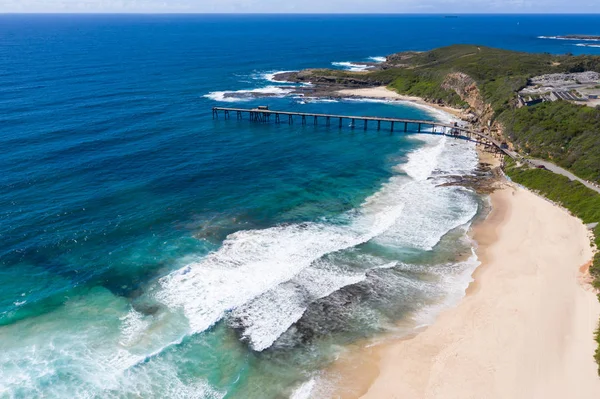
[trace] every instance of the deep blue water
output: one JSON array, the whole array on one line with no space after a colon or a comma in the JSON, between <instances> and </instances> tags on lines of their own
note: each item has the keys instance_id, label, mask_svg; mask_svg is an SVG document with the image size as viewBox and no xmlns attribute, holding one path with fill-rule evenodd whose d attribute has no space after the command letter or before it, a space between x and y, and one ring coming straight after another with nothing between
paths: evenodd
<instances>
[{"instance_id":1,"label":"deep blue water","mask_svg":"<svg viewBox=\"0 0 600 399\"><path fill-rule=\"evenodd\" d=\"M428 118L437 117L420 108L379 102L321 102L289 97L265 77L268 73L312 67L331 67L332 62L362 61L402 50L424 50L455 43L470 43L536 52L600 54L600 48L578 47L576 42L537 38L565 34L600 34L600 16L462 16L453 20L437 16L79 16L1 15L0 20L0 332L0 397L148 397L181 395L191 397L282 397L310 378L335 355L334 345L373 335L395 321L448 294L447 280L431 287L427 273L455 272L456 229L472 219L479 203L473 194L460 189L436 190L425 179L436 174L470 170L473 156L469 145L381 132L294 125L290 127L211 119L212 105L268 106L289 110ZM280 95L267 99L222 102L222 92L260 89ZM336 309L335 321L326 309ZM423 156L436 164L422 164Z\"/></svg>"}]
</instances>

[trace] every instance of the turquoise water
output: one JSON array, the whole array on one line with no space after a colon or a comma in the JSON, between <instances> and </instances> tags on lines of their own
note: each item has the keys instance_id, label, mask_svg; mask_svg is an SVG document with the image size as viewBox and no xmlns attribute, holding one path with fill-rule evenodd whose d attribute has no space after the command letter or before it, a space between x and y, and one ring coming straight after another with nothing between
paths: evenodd
<instances>
[{"instance_id":1,"label":"turquoise water","mask_svg":"<svg viewBox=\"0 0 600 399\"><path fill-rule=\"evenodd\" d=\"M270 78L275 71L335 65L339 67L406 49L422 50L446 44L472 41L521 50L559 52L599 51L563 41L537 37L581 32L581 26L596 27L598 16L548 17L467 17L447 20L436 16L289 16L0 16L0 143L2 147L0 185L0 397L117 397L282 398L308 391L326 397L329 385L320 372L351 342L397 328L398 320L411 327L431 322L437 311L459 299L477 259L468 256L471 246L464 234L483 201L465 188L438 187L451 175L472 173L477 161L471 144L433 136L294 125L252 124L245 120L212 121L210 109L213 105L268 106L285 110L438 119L445 116L405 104L345 100L333 102L291 96ZM247 97L257 90L273 96L256 101Z\"/></svg>"}]
</instances>

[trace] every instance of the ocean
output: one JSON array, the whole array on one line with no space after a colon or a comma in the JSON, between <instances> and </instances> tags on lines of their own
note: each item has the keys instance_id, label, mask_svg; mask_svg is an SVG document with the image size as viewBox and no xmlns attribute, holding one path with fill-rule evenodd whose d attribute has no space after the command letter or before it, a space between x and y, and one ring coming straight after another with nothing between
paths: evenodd
<instances>
[{"instance_id":1,"label":"ocean","mask_svg":"<svg viewBox=\"0 0 600 399\"><path fill-rule=\"evenodd\" d=\"M456 43L472 43L524 51L600 54L600 48L578 46L579 42L550 39L563 34L599 34L600 16L444 16L222 15L0 15L0 197L0 398L289 398L326 397L333 384L322 372L351 344L383 334L402 336L433 321L438 311L459 301L478 262L466 231L485 208L486 199L463 187L439 186L455 175L473 174L478 164L473 144L438 136L319 126L260 124L242 120L212 120L211 107L218 105L251 107L264 104L276 109L337 114L391 116L437 120L449 117L412 104L362 100L323 100L290 95L287 85L273 81L274 73L311 67L356 68L355 62L376 61L395 51L428 49ZM253 98L258 91L268 98Z\"/></svg>"}]
</instances>

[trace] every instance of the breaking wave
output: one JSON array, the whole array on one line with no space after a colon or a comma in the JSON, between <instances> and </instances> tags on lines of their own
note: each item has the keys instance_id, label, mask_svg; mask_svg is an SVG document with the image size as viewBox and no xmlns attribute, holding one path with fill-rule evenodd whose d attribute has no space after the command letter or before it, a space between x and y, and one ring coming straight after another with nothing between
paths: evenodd
<instances>
[{"instance_id":1,"label":"breaking wave","mask_svg":"<svg viewBox=\"0 0 600 399\"><path fill-rule=\"evenodd\" d=\"M262 73L256 76L258 77L256 78L268 81L274 83L288 83L289 85L289 82L285 81L276 80L275 77L280 74L287 73L296 72L298 71L274 71L276 72L272 72Z\"/></svg>"},{"instance_id":2,"label":"breaking wave","mask_svg":"<svg viewBox=\"0 0 600 399\"><path fill-rule=\"evenodd\" d=\"M371 66L364 64L349 62L332 62L332 65L336 67L340 68L353 72L360 72L370 70Z\"/></svg>"},{"instance_id":3,"label":"breaking wave","mask_svg":"<svg viewBox=\"0 0 600 399\"><path fill-rule=\"evenodd\" d=\"M212 100L222 102L237 102L250 101L256 99L257 96L264 97L272 97L281 98L293 92L293 89L288 89L275 86L268 86L261 88L244 90L230 91L218 91L209 93L203 96Z\"/></svg>"},{"instance_id":4,"label":"breaking wave","mask_svg":"<svg viewBox=\"0 0 600 399\"><path fill-rule=\"evenodd\" d=\"M412 248L429 252L447 232L470 222L479 208L472 194L465 189L454 187L437 187L446 174L471 173L477 164L477 157L470 143L458 143L444 137L427 137L426 146L410 154L408 162L397 166L398 173L375 194L366 200L362 206L335 219L277 226L268 229L240 231L229 236L220 249L201 260L190 264L160 280L156 298L174 311L181 311L188 321L192 333L203 332L224 318L234 327L255 351L262 351L272 346L274 342L302 317L311 304L341 289L365 281L369 270L395 267L396 263L373 261L362 271L350 270L329 260L332 255L353 249L370 241L393 248Z\"/></svg>"},{"instance_id":5,"label":"breaking wave","mask_svg":"<svg viewBox=\"0 0 600 399\"><path fill-rule=\"evenodd\" d=\"M583 37L574 37L554 36L537 36L537 38L542 39L564 40L577 41L593 41L597 42L600 41L600 39L596 38L586 38L582 36Z\"/></svg>"}]
</instances>

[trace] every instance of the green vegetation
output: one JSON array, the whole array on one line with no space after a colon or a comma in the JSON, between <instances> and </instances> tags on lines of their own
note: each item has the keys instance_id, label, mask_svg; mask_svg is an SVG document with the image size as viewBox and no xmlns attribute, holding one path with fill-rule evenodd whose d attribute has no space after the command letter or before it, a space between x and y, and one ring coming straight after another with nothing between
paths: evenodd
<instances>
[{"instance_id":1,"label":"green vegetation","mask_svg":"<svg viewBox=\"0 0 600 399\"><path fill-rule=\"evenodd\" d=\"M385 76L392 87L398 90L407 86L402 82L407 77L400 71L408 69L413 71L413 76L417 76L420 82L435 84L443 81L448 74L459 72L466 74L475 81L485 101L490 104L497 115L513 106L517 91L527 84L528 79L535 76L549 73L578 72L590 70L600 72L600 56L583 56L540 54L534 54L470 45L454 45L420 53L401 53L390 57L391 62L401 67L393 68L380 72L371 72L372 77ZM441 92L437 100L444 101L445 93Z\"/></svg>"},{"instance_id":2,"label":"green vegetation","mask_svg":"<svg viewBox=\"0 0 600 399\"><path fill-rule=\"evenodd\" d=\"M558 175L546 170L515 167L507 167L506 172L512 180L537 192L554 202L560 204L566 208L574 215L581 219L585 223L594 223L600 221L600 195L577 181L572 181L566 177Z\"/></svg>"},{"instance_id":3,"label":"green vegetation","mask_svg":"<svg viewBox=\"0 0 600 399\"><path fill-rule=\"evenodd\" d=\"M594 287L600 290L600 223L595 229L594 233L595 239L595 244L598 251L595 256L593 263L590 269L590 273L594 278Z\"/></svg>"},{"instance_id":4,"label":"green vegetation","mask_svg":"<svg viewBox=\"0 0 600 399\"><path fill-rule=\"evenodd\" d=\"M583 179L595 181L600 181L600 110L584 106L580 106L562 101L542 103L531 107L525 107L503 113L500 119L504 127L504 133L521 151L529 155L550 160L563 167L570 170Z\"/></svg>"},{"instance_id":5,"label":"green vegetation","mask_svg":"<svg viewBox=\"0 0 600 399\"><path fill-rule=\"evenodd\" d=\"M396 74L395 79L390 83L389 87L400 93L420 97L428 101L439 102L461 108L467 108L468 106L455 91L442 88L444 77L442 74L433 73L417 74L414 70L406 69ZM425 79L423 75L427 75Z\"/></svg>"},{"instance_id":6,"label":"green vegetation","mask_svg":"<svg viewBox=\"0 0 600 399\"><path fill-rule=\"evenodd\" d=\"M565 177L542 169L530 169L526 167L517 167L512 159L507 159L505 165L505 171L512 180L526 187L563 206L586 223L600 222L600 195L577 181L572 181ZM593 280L592 284L595 288L600 289L600 251L595 256L589 270ZM595 359L599 366L598 371L600 375L600 323L595 338L598 344L595 354ZM600 249L600 223L594 231L596 249Z\"/></svg>"}]
</instances>

